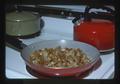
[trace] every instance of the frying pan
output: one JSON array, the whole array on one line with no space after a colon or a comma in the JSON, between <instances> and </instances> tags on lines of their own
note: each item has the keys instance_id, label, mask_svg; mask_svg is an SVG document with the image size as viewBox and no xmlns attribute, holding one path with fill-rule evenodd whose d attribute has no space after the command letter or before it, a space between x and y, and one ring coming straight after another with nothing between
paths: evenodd
<instances>
[{"instance_id":1,"label":"frying pan","mask_svg":"<svg viewBox=\"0 0 120 84\"><path fill-rule=\"evenodd\" d=\"M81 42L70 40L44 40L31 44L26 46L26 45L22 43L23 42L15 38L7 37L6 38L6 42L12 45L20 50L21 50L21 56L25 62L27 66L28 66L35 71L39 73L47 76L58 77L70 76L74 76L82 73L88 70L93 67L93 66L100 58L100 54L98 50L96 50L98 49L89 44ZM42 65L38 65L32 64L29 60L29 58L30 54L36 50L38 50L44 48L54 48L59 46L61 46L63 48L80 48L84 52L86 53L88 57L91 61L89 64L84 65L80 67L64 68L51 68L45 67Z\"/></svg>"}]
</instances>

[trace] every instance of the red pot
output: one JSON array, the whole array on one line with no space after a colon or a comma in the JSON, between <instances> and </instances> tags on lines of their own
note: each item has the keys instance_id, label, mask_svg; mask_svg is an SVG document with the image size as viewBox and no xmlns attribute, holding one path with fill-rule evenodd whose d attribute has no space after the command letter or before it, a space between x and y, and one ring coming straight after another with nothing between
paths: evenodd
<instances>
[{"instance_id":1,"label":"red pot","mask_svg":"<svg viewBox=\"0 0 120 84\"><path fill-rule=\"evenodd\" d=\"M90 18L92 19L88 18L91 20L81 20L77 21L77 22L74 26L74 40L83 42L88 43L94 46L100 50L100 52L108 51L112 49L114 49L115 39L115 29L114 22L109 20L101 19L94 19Z\"/></svg>"}]
</instances>

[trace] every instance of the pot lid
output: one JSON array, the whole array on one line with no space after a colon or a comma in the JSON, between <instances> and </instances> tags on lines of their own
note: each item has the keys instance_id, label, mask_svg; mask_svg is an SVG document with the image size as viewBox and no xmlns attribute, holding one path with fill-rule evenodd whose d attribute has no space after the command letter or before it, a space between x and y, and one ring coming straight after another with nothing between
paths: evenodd
<instances>
[{"instance_id":1,"label":"pot lid","mask_svg":"<svg viewBox=\"0 0 120 84\"><path fill-rule=\"evenodd\" d=\"M13 21L21 21L32 20L37 18L33 13L29 12L21 11L23 12L14 11L16 12L13 12L6 14L6 20Z\"/></svg>"}]
</instances>

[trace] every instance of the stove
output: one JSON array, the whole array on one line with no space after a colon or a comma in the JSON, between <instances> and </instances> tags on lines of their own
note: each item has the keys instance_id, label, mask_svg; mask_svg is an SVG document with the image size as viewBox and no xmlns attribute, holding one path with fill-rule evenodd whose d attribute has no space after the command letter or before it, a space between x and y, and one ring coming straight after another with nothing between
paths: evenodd
<instances>
[{"instance_id":1,"label":"stove","mask_svg":"<svg viewBox=\"0 0 120 84\"><path fill-rule=\"evenodd\" d=\"M34 37L35 38L25 39L20 39L24 44L28 45L35 42L45 40L61 40L59 39L64 40L62 39L67 40L73 40L73 24L71 19L59 18L51 17L47 16L43 16L40 18L42 18L45 23L45 24L41 32L40 36ZM11 79L39 79L33 75L32 75L27 71L26 66L26 65L20 54L21 53L17 51L10 47L6 46L6 54L5 61L6 59L5 68L5 72L6 78ZM95 70L94 70L86 76L81 79L112 79L114 76L114 66L115 68L114 62L115 56L114 52L110 52L112 53L105 54L101 54L100 59L101 57L101 65Z\"/></svg>"}]
</instances>

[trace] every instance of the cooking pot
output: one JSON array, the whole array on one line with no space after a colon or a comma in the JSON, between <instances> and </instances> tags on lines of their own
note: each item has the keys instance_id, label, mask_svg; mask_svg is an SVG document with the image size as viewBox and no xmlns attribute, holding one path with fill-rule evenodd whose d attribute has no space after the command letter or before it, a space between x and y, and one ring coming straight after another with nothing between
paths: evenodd
<instances>
[{"instance_id":1,"label":"cooking pot","mask_svg":"<svg viewBox=\"0 0 120 84\"><path fill-rule=\"evenodd\" d=\"M79 75L86 71L90 69L97 63L100 58L100 54L98 50L98 49L91 45L86 43L70 40L44 40L28 45L23 44L22 41L19 40L15 38L8 37L6 38L6 42L7 42L17 48L21 51L21 55L23 59L27 66L28 66L33 70L40 74L47 76L55 77L59 77L72 76ZM40 49L45 48L55 48L59 46L63 48L80 48L85 54L86 52L86 54L91 61L91 62L88 63L82 66L73 67L67 68L60 68L58 67L59 68L54 67L56 68L52 67L53 68L43 66L41 63L41 65L33 64L30 62L29 56L31 55L32 51L33 52Z\"/></svg>"},{"instance_id":2,"label":"cooking pot","mask_svg":"<svg viewBox=\"0 0 120 84\"><path fill-rule=\"evenodd\" d=\"M30 12L22 11L16 11L8 13L6 15L6 34L10 36L13 36L21 38L27 37L25 38L32 36L39 35L40 31L41 31L40 22L39 16L36 15Z\"/></svg>"},{"instance_id":3,"label":"cooking pot","mask_svg":"<svg viewBox=\"0 0 120 84\"><path fill-rule=\"evenodd\" d=\"M88 6L85 11L84 18L83 16L77 17L73 20L74 26L74 40L83 42L88 43L94 46L99 49L100 52L104 52L113 50L114 48L115 38L114 40L115 36L114 38L115 33L115 29L113 15L114 11L112 9L105 7L101 8L108 11L108 13L102 12L98 12L94 13L96 12L89 13L90 9L94 8L95 7L90 7ZM99 9L99 8L100 7L96 8Z\"/></svg>"}]
</instances>

